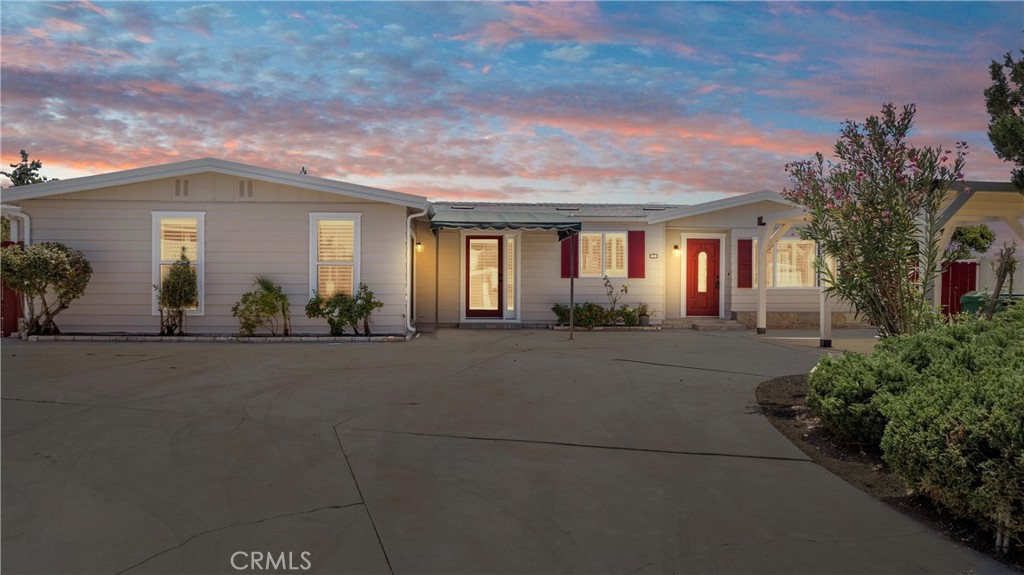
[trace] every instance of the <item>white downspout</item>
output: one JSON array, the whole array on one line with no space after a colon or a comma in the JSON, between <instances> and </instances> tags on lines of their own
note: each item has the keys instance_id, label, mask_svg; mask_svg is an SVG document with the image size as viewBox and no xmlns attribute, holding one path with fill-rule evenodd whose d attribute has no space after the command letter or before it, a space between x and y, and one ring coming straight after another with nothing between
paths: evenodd
<instances>
[{"instance_id":1,"label":"white downspout","mask_svg":"<svg viewBox=\"0 0 1024 575\"><path fill-rule=\"evenodd\" d=\"M411 334L417 331L412 324L412 316L413 266L413 261L415 256L414 235L412 228L412 223L413 219L421 217L427 214L429 210L426 205L421 212L415 213L408 216L407 221L406 253L407 259L407 278L406 301L406 322L407 332Z\"/></svg>"}]
</instances>

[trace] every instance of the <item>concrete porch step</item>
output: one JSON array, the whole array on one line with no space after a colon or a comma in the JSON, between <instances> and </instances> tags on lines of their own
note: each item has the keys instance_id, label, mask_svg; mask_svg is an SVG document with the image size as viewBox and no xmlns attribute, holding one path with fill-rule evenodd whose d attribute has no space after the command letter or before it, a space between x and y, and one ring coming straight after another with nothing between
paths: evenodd
<instances>
[{"instance_id":1,"label":"concrete porch step","mask_svg":"<svg viewBox=\"0 0 1024 575\"><path fill-rule=\"evenodd\" d=\"M735 320L710 317L705 318L701 317L692 317L694 318L671 319L665 321L662 325L663 328L672 329L691 329L701 331L739 331L748 330L745 325Z\"/></svg>"}]
</instances>

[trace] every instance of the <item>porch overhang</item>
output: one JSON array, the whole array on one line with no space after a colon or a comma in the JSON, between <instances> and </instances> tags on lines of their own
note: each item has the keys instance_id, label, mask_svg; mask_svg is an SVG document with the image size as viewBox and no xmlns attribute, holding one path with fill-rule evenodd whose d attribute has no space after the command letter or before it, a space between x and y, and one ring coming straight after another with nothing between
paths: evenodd
<instances>
[{"instance_id":1,"label":"porch overhang","mask_svg":"<svg viewBox=\"0 0 1024 575\"><path fill-rule=\"evenodd\" d=\"M582 229L582 223L578 221L572 221L558 214L519 212L506 212L470 209L465 210L451 209L445 211L444 215L437 214L431 219L430 226L432 230L441 229L523 230L550 230L558 232L560 238L567 236Z\"/></svg>"}]
</instances>

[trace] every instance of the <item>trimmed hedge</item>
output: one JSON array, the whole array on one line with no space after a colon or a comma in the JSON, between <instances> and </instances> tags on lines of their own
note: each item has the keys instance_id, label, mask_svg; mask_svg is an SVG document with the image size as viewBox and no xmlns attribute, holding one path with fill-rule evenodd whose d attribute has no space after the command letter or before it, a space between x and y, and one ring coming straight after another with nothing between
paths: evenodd
<instances>
[{"instance_id":1,"label":"trimmed hedge","mask_svg":"<svg viewBox=\"0 0 1024 575\"><path fill-rule=\"evenodd\" d=\"M912 487L954 512L996 527L1001 549L1006 550L1009 540L1024 535L1024 305L1017 304L989 320L975 319L953 323L913 335L888 338L878 344L870 355L847 354L838 358L823 358L809 378L808 405L838 439L881 448L884 461Z\"/></svg>"},{"instance_id":2,"label":"trimmed hedge","mask_svg":"<svg viewBox=\"0 0 1024 575\"><path fill-rule=\"evenodd\" d=\"M878 448L887 422L882 408L895 396L916 384L920 376L916 371L893 356L884 354L863 355L848 353L836 358L824 357L809 376L808 405L829 432L840 441Z\"/></svg>"},{"instance_id":3,"label":"trimmed hedge","mask_svg":"<svg viewBox=\"0 0 1024 575\"><path fill-rule=\"evenodd\" d=\"M952 377L931 377L886 404L884 411L889 420L882 440L883 458L889 466L917 491L928 496L958 515L975 517L983 523L1018 539L1024 532L1024 364L984 370L973 375L961 370Z\"/></svg>"},{"instance_id":4,"label":"trimmed hedge","mask_svg":"<svg viewBox=\"0 0 1024 575\"><path fill-rule=\"evenodd\" d=\"M619 307L613 311L607 309L601 305L589 302L585 302L575 305L573 318L575 326L590 330L597 326L608 325L619 325L634 326L639 325L639 317L636 309L625 306ZM569 325L569 306L564 304L556 304L551 308L557 318L557 325Z\"/></svg>"},{"instance_id":5,"label":"trimmed hedge","mask_svg":"<svg viewBox=\"0 0 1024 575\"><path fill-rule=\"evenodd\" d=\"M808 405L826 428L842 441L878 447L888 419L883 412L884 406L894 397L915 386L934 370L940 377L960 370L974 375L985 369L1004 365L1020 354L1019 344L1024 335L1024 305L1017 305L992 320L968 319L911 335L886 338L879 343L871 354L864 355L848 353L838 358L824 357L809 376Z\"/></svg>"}]
</instances>

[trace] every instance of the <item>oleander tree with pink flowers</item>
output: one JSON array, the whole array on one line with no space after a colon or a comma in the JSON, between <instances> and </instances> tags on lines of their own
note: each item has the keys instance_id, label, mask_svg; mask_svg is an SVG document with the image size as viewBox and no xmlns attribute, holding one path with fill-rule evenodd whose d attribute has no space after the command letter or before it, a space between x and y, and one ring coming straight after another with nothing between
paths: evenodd
<instances>
[{"instance_id":1,"label":"oleander tree with pink flowers","mask_svg":"<svg viewBox=\"0 0 1024 575\"><path fill-rule=\"evenodd\" d=\"M876 327L881 337L911 333L932 327L942 320L940 312L931 304L930 289L950 255L939 249L941 232L940 219L943 208L953 191L953 183L963 182L968 145L959 141L953 149L913 145L908 139L917 109L912 103L898 110L893 104L884 104L880 115L867 118L863 123L846 120L834 148L834 159L827 159L819 152L811 159L785 165L791 184L781 192L785 198L805 208L809 216L801 231L803 238L816 241L825 259L839 262L834 269L820 260L816 263L829 296L849 303Z\"/></svg>"}]
</instances>

